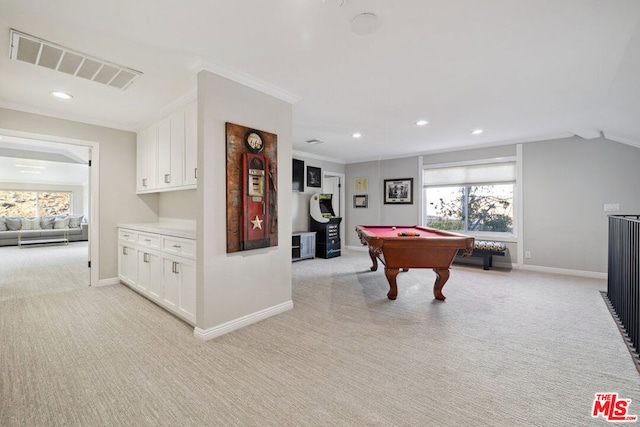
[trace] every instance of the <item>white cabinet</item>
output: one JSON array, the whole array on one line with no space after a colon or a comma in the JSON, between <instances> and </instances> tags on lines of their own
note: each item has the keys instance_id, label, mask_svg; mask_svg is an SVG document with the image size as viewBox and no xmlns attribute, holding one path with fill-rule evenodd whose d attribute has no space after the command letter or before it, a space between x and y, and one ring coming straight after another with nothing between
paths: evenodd
<instances>
[{"instance_id":1,"label":"white cabinet","mask_svg":"<svg viewBox=\"0 0 640 427\"><path fill-rule=\"evenodd\" d=\"M135 286L138 280L137 255L137 249L131 245L124 242L118 244L119 253L118 254L118 272L120 280L128 284Z\"/></svg>"},{"instance_id":2,"label":"white cabinet","mask_svg":"<svg viewBox=\"0 0 640 427\"><path fill-rule=\"evenodd\" d=\"M197 103L194 102L186 106L185 115L185 149L184 168L183 185L188 186L195 186L197 183Z\"/></svg>"},{"instance_id":3,"label":"white cabinet","mask_svg":"<svg viewBox=\"0 0 640 427\"><path fill-rule=\"evenodd\" d=\"M160 192L196 188L197 180L197 106L195 102L177 110L148 129L138 133L137 146L137 193Z\"/></svg>"},{"instance_id":4,"label":"white cabinet","mask_svg":"<svg viewBox=\"0 0 640 427\"><path fill-rule=\"evenodd\" d=\"M138 270L138 280L135 285L142 293L146 294L155 300L160 300L162 293L162 287L160 263L160 257L157 253L149 251L138 250L138 260L137 264Z\"/></svg>"},{"instance_id":5,"label":"white cabinet","mask_svg":"<svg viewBox=\"0 0 640 427\"><path fill-rule=\"evenodd\" d=\"M185 112L183 108L174 112L169 116L160 122L158 126L158 189L181 187L183 184L185 140Z\"/></svg>"},{"instance_id":6,"label":"white cabinet","mask_svg":"<svg viewBox=\"0 0 640 427\"><path fill-rule=\"evenodd\" d=\"M176 257L164 257L163 262L164 296L164 303L171 307L175 311L187 318L195 318L196 297L195 292L195 262L188 259Z\"/></svg>"},{"instance_id":7,"label":"white cabinet","mask_svg":"<svg viewBox=\"0 0 640 427\"><path fill-rule=\"evenodd\" d=\"M138 133L137 142L137 176L136 189L137 193L141 193L155 191L157 187L157 139L158 125L152 125L152 126Z\"/></svg>"},{"instance_id":8,"label":"white cabinet","mask_svg":"<svg viewBox=\"0 0 640 427\"><path fill-rule=\"evenodd\" d=\"M119 249L118 264L119 279L136 291L190 323L195 325L196 313L196 281L195 240L187 238L152 232L118 228Z\"/></svg>"},{"instance_id":9,"label":"white cabinet","mask_svg":"<svg viewBox=\"0 0 640 427\"><path fill-rule=\"evenodd\" d=\"M310 258L315 258L316 236L316 232L293 232L292 235L292 261L297 261Z\"/></svg>"}]
</instances>

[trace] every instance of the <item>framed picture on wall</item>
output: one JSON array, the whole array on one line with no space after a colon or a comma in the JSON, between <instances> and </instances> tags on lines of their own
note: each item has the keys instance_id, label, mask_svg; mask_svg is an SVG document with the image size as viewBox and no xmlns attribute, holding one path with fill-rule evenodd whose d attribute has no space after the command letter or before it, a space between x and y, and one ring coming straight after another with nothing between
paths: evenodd
<instances>
[{"instance_id":1,"label":"framed picture on wall","mask_svg":"<svg viewBox=\"0 0 640 427\"><path fill-rule=\"evenodd\" d=\"M354 208L368 208L368 195L364 194L365 195L354 195L353 198L353 202Z\"/></svg>"},{"instance_id":2,"label":"framed picture on wall","mask_svg":"<svg viewBox=\"0 0 640 427\"><path fill-rule=\"evenodd\" d=\"M394 179L384 180L384 204L413 204L413 178L402 178L400 179Z\"/></svg>"},{"instance_id":3,"label":"framed picture on wall","mask_svg":"<svg viewBox=\"0 0 640 427\"><path fill-rule=\"evenodd\" d=\"M307 166L307 187L322 187L322 181L321 168L317 167Z\"/></svg>"},{"instance_id":4,"label":"framed picture on wall","mask_svg":"<svg viewBox=\"0 0 640 427\"><path fill-rule=\"evenodd\" d=\"M357 191L364 191L368 190L368 179L363 177L361 178L355 178L354 181L354 190Z\"/></svg>"},{"instance_id":5,"label":"framed picture on wall","mask_svg":"<svg viewBox=\"0 0 640 427\"><path fill-rule=\"evenodd\" d=\"M292 165L292 191L304 192L304 161L294 158Z\"/></svg>"}]
</instances>

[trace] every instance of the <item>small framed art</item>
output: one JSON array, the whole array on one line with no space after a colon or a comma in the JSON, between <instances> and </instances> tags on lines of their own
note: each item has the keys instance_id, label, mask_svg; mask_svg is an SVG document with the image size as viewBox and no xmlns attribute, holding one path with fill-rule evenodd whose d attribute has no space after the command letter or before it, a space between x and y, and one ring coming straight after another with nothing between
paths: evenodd
<instances>
[{"instance_id":1,"label":"small framed art","mask_svg":"<svg viewBox=\"0 0 640 427\"><path fill-rule=\"evenodd\" d=\"M400 179L394 179L384 180L384 204L413 204L413 178L402 178Z\"/></svg>"},{"instance_id":2,"label":"small framed art","mask_svg":"<svg viewBox=\"0 0 640 427\"><path fill-rule=\"evenodd\" d=\"M354 190L357 191L364 191L368 190L368 179L366 178L355 178L354 181Z\"/></svg>"},{"instance_id":3,"label":"small framed art","mask_svg":"<svg viewBox=\"0 0 640 427\"><path fill-rule=\"evenodd\" d=\"M364 194L365 195L354 195L353 198L353 204L354 208L368 208L368 195Z\"/></svg>"},{"instance_id":4,"label":"small framed art","mask_svg":"<svg viewBox=\"0 0 640 427\"><path fill-rule=\"evenodd\" d=\"M307 186L310 187L320 187L322 186L321 181L322 181L321 176L321 168L309 166L307 166Z\"/></svg>"}]
</instances>

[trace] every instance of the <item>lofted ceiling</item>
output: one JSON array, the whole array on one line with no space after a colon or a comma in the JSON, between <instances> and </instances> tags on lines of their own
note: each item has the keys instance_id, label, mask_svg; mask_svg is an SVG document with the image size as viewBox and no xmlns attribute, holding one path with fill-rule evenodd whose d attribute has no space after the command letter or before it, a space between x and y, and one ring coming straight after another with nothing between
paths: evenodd
<instances>
[{"instance_id":1,"label":"lofted ceiling","mask_svg":"<svg viewBox=\"0 0 640 427\"><path fill-rule=\"evenodd\" d=\"M173 0L108 1L85 0L0 0L0 106L136 132L159 118L175 104L195 95L196 73L202 67L240 81L246 81L293 102L293 150L346 163L578 135L588 139L604 134L608 138L640 147L640 3L636 0L403 0L399 1L369 0L193 0L188 2ZM11 28L78 52L143 73L125 90L11 59L9 35ZM366 12L377 16L372 34L356 34L351 22L356 15ZM50 95L55 89L71 93L74 98L65 102ZM418 119L430 121L426 126L415 126ZM324 143L310 145L305 141L317 139ZM351 138L354 131L363 135L357 139ZM472 135L474 129L482 129L484 133Z\"/></svg>"}]
</instances>

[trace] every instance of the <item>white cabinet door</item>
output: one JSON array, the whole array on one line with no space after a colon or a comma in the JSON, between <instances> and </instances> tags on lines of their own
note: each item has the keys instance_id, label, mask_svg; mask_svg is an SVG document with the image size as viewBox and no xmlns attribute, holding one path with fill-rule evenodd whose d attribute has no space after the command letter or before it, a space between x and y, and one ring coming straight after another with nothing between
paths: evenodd
<instances>
[{"instance_id":1,"label":"white cabinet door","mask_svg":"<svg viewBox=\"0 0 640 427\"><path fill-rule=\"evenodd\" d=\"M195 261L176 257L163 257L163 304L188 320L195 322L196 298L196 276Z\"/></svg>"},{"instance_id":2,"label":"white cabinet door","mask_svg":"<svg viewBox=\"0 0 640 427\"><path fill-rule=\"evenodd\" d=\"M185 132L185 108L178 110L171 114L170 118L171 126L171 166L170 170L171 178L170 187L179 187L183 185L184 171Z\"/></svg>"},{"instance_id":3,"label":"white cabinet door","mask_svg":"<svg viewBox=\"0 0 640 427\"><path fill-rule=\"evenodd\" d=\"M184 163L185 131L185 110L181 109L176 111L159 123L158 128L158 188L161 189L179 187L183 185Z\"/></svg>"},{"instance_id":4,"label":"white cabinet door","mask_svg":"<svg viewBox=\"0 0 640 427\"><path fill-rule=\"evenodd\" d=\"M137 256L137 251L134 247L128 246L123 243L119 244L118 261L118 267L119 271L118 273L119 279L133 286L135 286L137 282L137 265L138 261Z\"/></svg>"},{"instance_id":5,"label":"white cabinet door","mask_svg":"<svg viewBox=\"0 0 640 427\"><path fill-rule=\"evenodd\" d=\"M150 296L154 299L159 300L162 293L162 289L160 256L154 253L140 250L138 252L138 278L136 286L140 291Z\"/></svg>"},{"instance_id":6,"label":"white cabinet door","mask_svg":"<svg viewBox=\"0 0 640 427\"><path fill-rule=\"evenodd\" d=\"M163 285L163 290L162 303L172 310L177 311L179 296L180 277L177 268L177 262L172 258L168 258L164 257L162 261L163 263L163 275L162 279Z\"/></svg>"},{"instance_id":7,"label":"white cabinet door","mask_svg":"<svg viewBox=\"0 0 640 427\"><path fill-rule=\"evenodd\" d=\"M189 320L195 322L196 318L196 273L195 262L188 260L181 260L178 265L178 269L180 278L179 291L179 305L178 309L180 314Z\"/></svg>"},{"instance_id":8,"label":"white cabinet door","mask_svg":"<svg viewBox=\"0 0 640 427\"><path fill-rule=\"evenodd\" d=\"M197 184L197 103L194 102L186 106L185 115L185 153L183 185L188 186Z\"/></svg>"},{"instance_id":9,"label":"white cabinet door","mask_svg":"<svg viewBox=\"0 0 640 427\"><path fill-rule=\"evenodd\" d=\"M154 125L138 133L137 140L137 173L136 192L141 193L155 190L157 186L157 125Z\"/></svg>"},{"instance_id":10,"label":"white cabinet door","mask_svg":"<svg viewBox=\"0 0 640 427\"><path fill-rule=\"evenodd\" d=\"M172 164L171 155L171 117L167 117L158 123L158 131L157 144L158 150L157 155L158 161L157 188L161 189L171 187L171 162Z\"/></svg>"}]
</instances>

